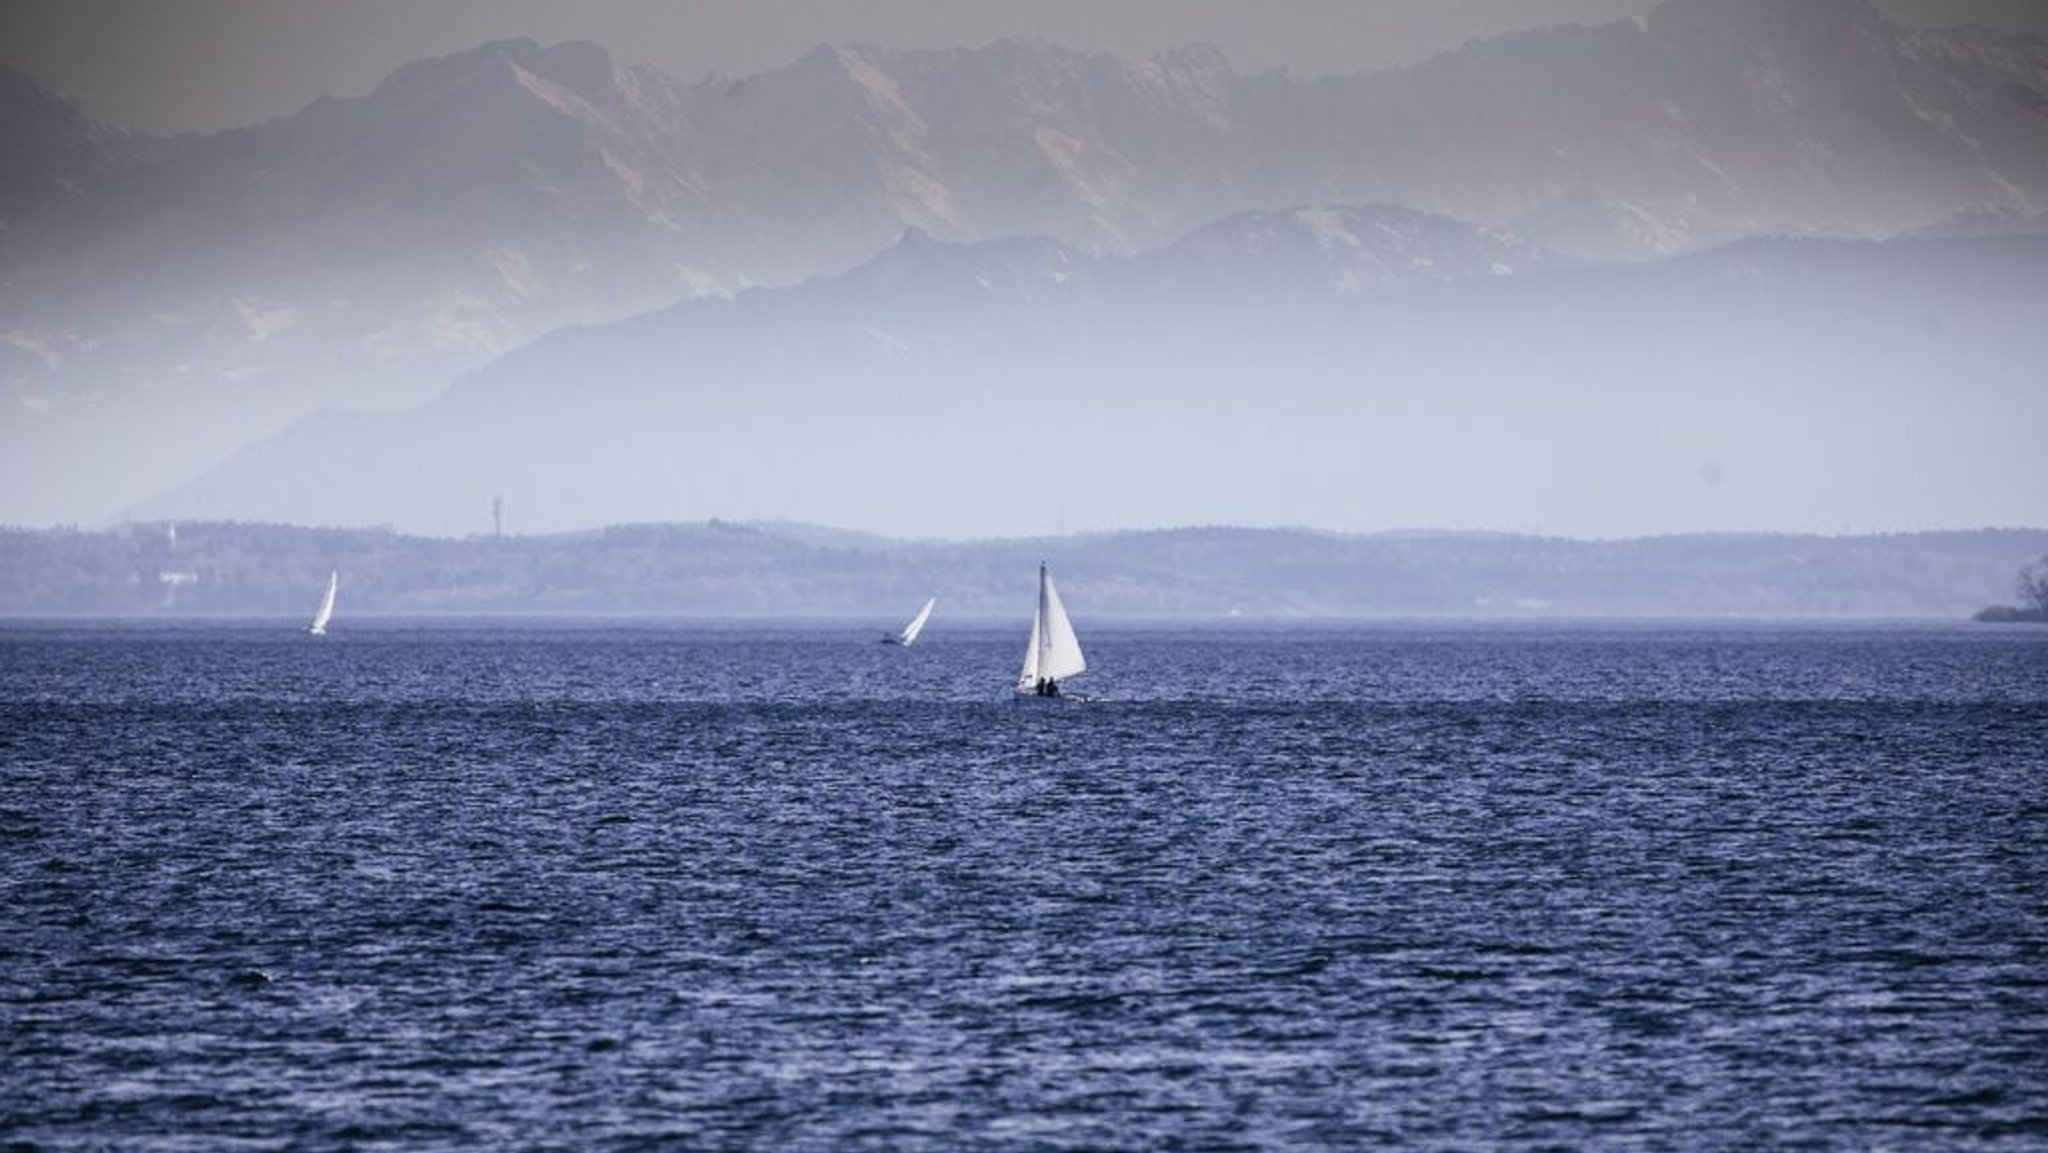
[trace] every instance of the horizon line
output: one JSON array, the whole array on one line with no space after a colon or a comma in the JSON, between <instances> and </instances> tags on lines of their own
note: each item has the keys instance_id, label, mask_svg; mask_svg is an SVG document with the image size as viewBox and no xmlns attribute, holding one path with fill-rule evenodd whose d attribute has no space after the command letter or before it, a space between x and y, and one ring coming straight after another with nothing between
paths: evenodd
<instances>
[{"instance_id":1,"label":"horizon line","mask_svg":"<svg viewBox=\"0 0 2048 1153\"><path fill-rule=\"evenodd\" d=\"M940 546L1026 544L1182 533L1284 534L1337 539L1406 538L1488 538L1596 545L1680 539L1744 538L1838 540L1963 534L2048 532L2048 524L1982 524L1971 527L1815 530L1729 528L1677 530L1615 535L1580 535L1509 529L1403 526L1358 530L1336 529L1297 524L1238 524L1218 522L965 537L895 534L820 523L778 519L730 519L714 516L702 519L610 522L592 526L526 532L482 530L455 534L407 530L391 524L327 524L223 518L169 518L115 522L90 529L74 523L35 525L0 522L0 534L30 535L49 534L108 535L207 526L280 529L327 533L350 533L446 542L535 541L601 534L621 530L738 529L771 536L822 533L892 544Z\"/></svg>"}]
</instances>

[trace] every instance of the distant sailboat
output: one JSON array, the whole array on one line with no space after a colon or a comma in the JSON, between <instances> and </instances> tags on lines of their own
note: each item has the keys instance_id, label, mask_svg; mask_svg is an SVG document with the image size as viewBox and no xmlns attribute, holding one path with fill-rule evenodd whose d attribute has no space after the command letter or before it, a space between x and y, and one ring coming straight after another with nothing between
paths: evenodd
<instances>
[{"instance_id":1,"label":"distant sailboat","mask_svg":"<svg viewBox=\"0 0 2048 1153\"><path fill-rule=\"evenodd\" d=\"M915 643L932 612L937 599L933 597L927 600L913 619L898 633L885 636L882 642L906 647Z\"/></svg>"},{"instance_id":2,"label":"distant sailboat","mask_svg":"<svg viewBox=\"0 0 2048 1153\"><path fill-rule=\"evenodd\" d=\"M338 585L338 572L331 572L329 582L322 600L312 620L308 630L312 636L326 636L327 627L334 610Z\"/></svg>"},{"instance_id":3,"label":"distant sailboat","mask_svg":"<svg viewBox=\"0 0 2048 1153\"><path fill-rule=\"evenodd\" d=\"M1045 565L1041 563L1037 606L1030 639L1017 685L1018 693L1041 697L1062 696L1060 682L1085 671L1087 667L1082 651L1060 598Z\"/></svg>"}]
</instances>

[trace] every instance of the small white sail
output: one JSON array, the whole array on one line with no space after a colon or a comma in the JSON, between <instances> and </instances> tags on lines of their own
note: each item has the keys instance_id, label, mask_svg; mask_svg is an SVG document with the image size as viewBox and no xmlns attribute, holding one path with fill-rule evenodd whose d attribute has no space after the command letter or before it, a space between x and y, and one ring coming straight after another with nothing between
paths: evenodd
<instances>
[{"instance_id":1,"label":"small white sail","mask_svg":"<svg viewBox=\"0 0 2048 1153\"><path fill-rule=\"evenodd\" d=\"M936 597L927 600L913 619L894 639L897 644L907 647L916 641L930 616L936 603Z\"/></svg>"},{"instance_id":2,"label":"small white sail","mask_svg":"<svg viewBox=\"0 0 2048 1153\"><path fill-rule=\"evenodd\" d=\"M309 633L315 636L324 636L333 613L338 587L338 572L331 572L330 579L323 598L309 627Z\"/></svg>"},{"instance_id":3,"label":"small white sail","mask_svg":"<svg viewBox=\"0 0 2048 1153\"><path fill-rule=\"evenodd\" d=\"M1018 692L1032 692L1037 684L1040 651L1041 615L1035 612L1022 667L1017 685Z\"/></svg>"},{"instance_id":4,"label":"small white sail","mask_svg":"<svg viewBox=\"0 0 2048 1153\"><path fill-rule=\"evenodd\" d=\"M1057 682L1084 672L1088 666L1065 609L1046 567L1042 563L1040 571L1039 594L1031 634L1017 686L1020 692L1038 692L1043 682Z\"/></svg>"}]
</instances>

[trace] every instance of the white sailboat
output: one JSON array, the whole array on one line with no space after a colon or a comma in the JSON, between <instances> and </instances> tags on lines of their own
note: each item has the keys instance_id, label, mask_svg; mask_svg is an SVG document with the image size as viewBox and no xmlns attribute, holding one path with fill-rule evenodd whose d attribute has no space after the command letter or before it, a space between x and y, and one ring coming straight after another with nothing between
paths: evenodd
<instances>
[{"instance_id":1,"label":"white sailboat","mask_svg":"<svg viewBox=\"0 0 2048 1153\"><path fill-rule=\"evenodd\" d=\"M324 636L333 613L338 587L338 572L331 572L329 582L322 600L308 628L309 633L314 636Z\"/></svg>"},{"instance_id":2,"label":"white sailboat","mask_svg":"<svg viewBox=\"0 0 2048 1153\"><path fill-rule=\"evenodd\" d=\"M937 599L933 597L927 600L913 619L900 632L883 637L883 642L906 647L915 643L932 612Z\"/></svg>"},{"instance_id":3,"label":"white sailboat","mask_svg":"<svg viewBox=\"0 0 2048 1153\"><path fill-rule=\"evenodd\" d=\"M1062 696L1061 682L1085 671L1087 667L1080 645L1046 566L1040 565L1038 600L1031 634L1017 684L1017 693L1040 697Z\"/></svg>"}]
</instances>

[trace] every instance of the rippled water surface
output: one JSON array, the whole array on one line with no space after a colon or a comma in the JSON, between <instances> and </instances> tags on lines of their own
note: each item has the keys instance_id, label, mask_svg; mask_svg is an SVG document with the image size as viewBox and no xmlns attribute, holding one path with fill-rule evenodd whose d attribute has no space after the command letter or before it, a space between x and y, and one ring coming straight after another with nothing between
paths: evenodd
<instances>
[{"instance_id":1,"label":"rippled water surface","mask_svg":"<svg viewBox=\"0 0 2048 1153\"><path fill-rule=\"evenodd\" d=\"M1091 702L1017 705L1007 697L1023 634L935 624L915 649L884 648L869 628L359 624L316 642L287 625L0 626L0 1149L1110 1149L2039 1149L2048 1146L2048 632L1983 628L1590 628L1104 629L1083 622Z\"/></svg>"}]
</instances>

